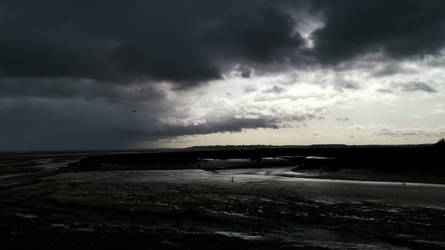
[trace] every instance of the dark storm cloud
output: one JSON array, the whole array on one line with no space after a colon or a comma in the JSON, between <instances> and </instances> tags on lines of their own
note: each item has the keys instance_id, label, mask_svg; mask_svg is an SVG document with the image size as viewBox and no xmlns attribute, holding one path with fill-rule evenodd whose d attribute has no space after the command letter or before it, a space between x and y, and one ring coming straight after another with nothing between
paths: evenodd
<instances>
[{"instance_id":1,"label":"dark storm cloud","mask_svg":"<svg viewBox=\"0 0 445 250\"><path fill-rule=\"evenodd\" d=\"M411 0L393 0L389 1L371 0L363 0L359 1L343 0L330 1L326 0L309 1L314 5L314 12L321 12L325 22L325 27L312 34L315 41L315 53L322 64L336 63L371 52L382 52L387 56L397 58L428 54L434 54L440 49L444 47L445 41L445 16L442 12L445 8L445 2L440 0L429 0L425 1Z\"/></svg>"},{"instance_id":2,"label":"dark storm cloud","mask_svg":"<svg viewBox=\"0 0 445 250\"><path fill-rule=\"evenodd\" d=\"M62 79L42 78L8 78L6 79L0 79L0 98L22 98L29 97L57 99L62 99L79 98L93 101L96 100L105 100L111 102L129 102L152 101L160 100L164 97L164 93L150 85L144 84L132 84L124 86L113 84L106 84L97 81L85 79L74 79L66 78Z\"/></svg>"},{"instance_id":3,"label":"dark storm cloud","mask_svg":"<svg viewBox=\"0 0 445 250\"><path fill-rule=\"evenodd\" d=\"M36 77L87 78L102 81L122 83L152 79L173 81L180 88L220 77L233 64L264 65L296 64L314 62L325 64L336 63L370 52L380 51L392 57L433 54L445 44L445 16L442 12L445 7L445 1L433 0L426 1L408 0L378 1L372 0L352 1L348 0L278 1L208 1L204 0L184 1L177 0L163 1L70 1L43 0L38 2L22 0L5 0L0 3L0 32L0 75L8 77ZM307 10L322 18L325 26L311 34L316 44L313 49L304 48L305 42L296 30L299 19L296 11ZM241 70L241 76L250 77L251 70Z\"/></svg>"},{"instance_id":4,"label":"dark storm cloud","mask_svg":"<svg viewBox=\"0 0 445 250\"><path fill-rule=\"evenodd\" d=\"M285 71L307 65L330 67L371 52L380 52L392 60L435 53L445 45L445 14L445 1L395 0L391 1L365 0L255 0L237 1L182 0L130 1L106 0L76 1L44 0L1 0L0 5L0 105L0 149L67 148L110 148L129 147L135 142L176 136L220 132L235 132L248 128L278 128L283 122L315 119L308 116L241 118L233 116L213 118L200 125L166 125L158 122L167 116L188 118L186 114L176 114L174 104L158 87L159 82L168 81L174 91L195 87L215 79L221 79L234 69L240 77L249 78L258 74ZM302 20L304 11L322 19L323 27L311 34L315 47L306 48L307 43L296 29ZM434 88L422 83L401 86L398 90L435 92ZM340 89L358 89L361 85L343 80L334 83ZM257 90L253 84L244 92L251 93ZM398 70L389 68L381 74L390 74ZM272 92L279 93L280 89L271 84Z\"/></svg>"},{"instance_id":5,"label":"dark storm cloud","mask_svg":"<svg viewBox=\"0 0 445 250\"><path fill-rule=\"evenodd\" d=\"M1 17L0 28L2 35L0 42L0 72L7 77L77 77L116 82L136 81L147 78L151 79L166 80L185 85L220 78L225 65L245 61L265 64L282 60L296 48L303 43L300 35L294 32L295 23L289 14L285 12L281 3L274 3L267 1L178 1L133 1L127 2L102 0L65 2L46 0L37 2L18 0L7 0L0 3L0 8L5 11ZM245 70L242 76L249 76Z\"/></svg>"}]
</instances>

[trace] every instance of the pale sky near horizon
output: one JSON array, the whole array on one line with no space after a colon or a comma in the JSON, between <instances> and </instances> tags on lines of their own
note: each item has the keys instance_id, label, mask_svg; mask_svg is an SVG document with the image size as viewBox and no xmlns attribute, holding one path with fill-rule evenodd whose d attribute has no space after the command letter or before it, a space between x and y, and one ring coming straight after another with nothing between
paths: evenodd
<instances>
[{"instance_id":1,"label":"pale sky near horizon","mask_svg":"<svg viewBox=\"0 0 445 250\"><path fill-rule=\"evenodd\" d=\"M0 151L29 150L67 150L122 149L208 145L266 144L277 145L338 144L401 144L434 143L445 135L445 0L393 0L387 1L365 0L255 0L237 1L181 0L119 1L99 0L66 2L50 0L4 0L0 5Z\"/></svg>"},{"instance_id":2,"label":"pale sky near horizon","mask_svg":"<svg viewBox=\"0 0 445 250\"><path fill-rule=\"evenodd\" d=\"M188 136L158 141L161 147L179 147L197 145L264 144L280 145L333 143L348 144L404 144L433 143L445 136L445 76L441 68L432 64L427 60L384 63L338 72L332 70L292 71L287 74L253 77L246 79L236 77L214 82L210 85L197 91L187 91L180 96L188 96L191 103L180 106L189 108L196 117L189 117L190 122L197 121L217 109L223 118L224 113L238 117L257 117L261 116L275 118L283 122L278 129L270 128L247 129L237 133L218 133ZM398 67L402 72L385 75L380 75L382 71L391 69L391 67ZM438 61L445 63L445 58L434 58ZM375 64L364 60L363 64Z\"/></svg>"}]
</instances>

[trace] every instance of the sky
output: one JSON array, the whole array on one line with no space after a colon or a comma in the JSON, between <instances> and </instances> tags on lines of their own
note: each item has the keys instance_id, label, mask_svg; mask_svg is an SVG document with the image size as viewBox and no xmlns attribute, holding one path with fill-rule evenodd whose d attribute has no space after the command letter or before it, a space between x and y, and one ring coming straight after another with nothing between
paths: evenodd
<instances>
[{"instance_id":1,"label":"sky","mask_svg":"<svg viewBox=\"0 0 445 250\"><path fill-rule=\"evenodd\" d=\"M1 0L0 7L0 151L133 149L203 145L266 144L277 145L336 144L395 144L432 143L445 136L445 2L440 0L242 0L140 0L128 1L106 0L72 1L48 0Z\"/></svg>"}]
</instances>

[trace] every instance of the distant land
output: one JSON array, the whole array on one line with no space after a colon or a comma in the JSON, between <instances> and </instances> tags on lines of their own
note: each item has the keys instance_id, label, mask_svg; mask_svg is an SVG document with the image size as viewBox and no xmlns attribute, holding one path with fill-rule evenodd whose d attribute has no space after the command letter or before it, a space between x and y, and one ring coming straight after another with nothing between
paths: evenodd
<instances>
[{"instance_id":1,"label":"distant land","mask_svg":"<svg viewBox=\"0 0 445 250\"><path fill-rule=\"evenodd\" d=\"M192 168L205 169L209 159L219 160L240 159L250 160L249 167L269 167L274 164L296 165L302 168L319 168L333 171L345 168L358 169L373 169L383 171L404 172L404 171L424 173L445 173L445 168L439 163L444 161L445 149L445 143L443 138L434 144L406 145L355 145L351 146L339 144L326 145L290 146L249 145L205 146L197 146L183 149L154 151L150 152L139 152L112 154L114 153L91 155L69 166L87 170L155 169L188 169ZM235 167L247 167L238 165Z\"/></svg>"}]
</instances>

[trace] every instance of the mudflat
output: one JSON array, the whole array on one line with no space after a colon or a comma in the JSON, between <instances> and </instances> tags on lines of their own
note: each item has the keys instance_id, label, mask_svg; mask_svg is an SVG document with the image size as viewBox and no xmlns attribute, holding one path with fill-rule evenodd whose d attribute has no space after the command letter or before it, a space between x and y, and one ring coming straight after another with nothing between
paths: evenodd
<instances>
[{"instance_id":1,"label":"mudflat","mask_svg":"<svg viewBox=\"0 0 445 250\"><path fill-rule=\"evenodd\" d=\"M62 249L226 249L440 249L445 247L445 186L433 178L416 179L414 174L383 173L359 169L343 169L335 171L327 171L323 168L298 168L301 162L266 159L260 163L256 160L234 159L200 159L199 168L186 167L179 169L176 161L170 170L164 161L162 168L153 163L135 166L109 163L87 169L78 165L79 160L88 159L89 155L55 155L47 156L27 156L26 161L33 162L12 174L5 171L0 178L0 235L4 249ZM190 162L185 162L183 166L190 166ZM102 169L108 167L114 171Z\"/></svg>"}]
</instances>

